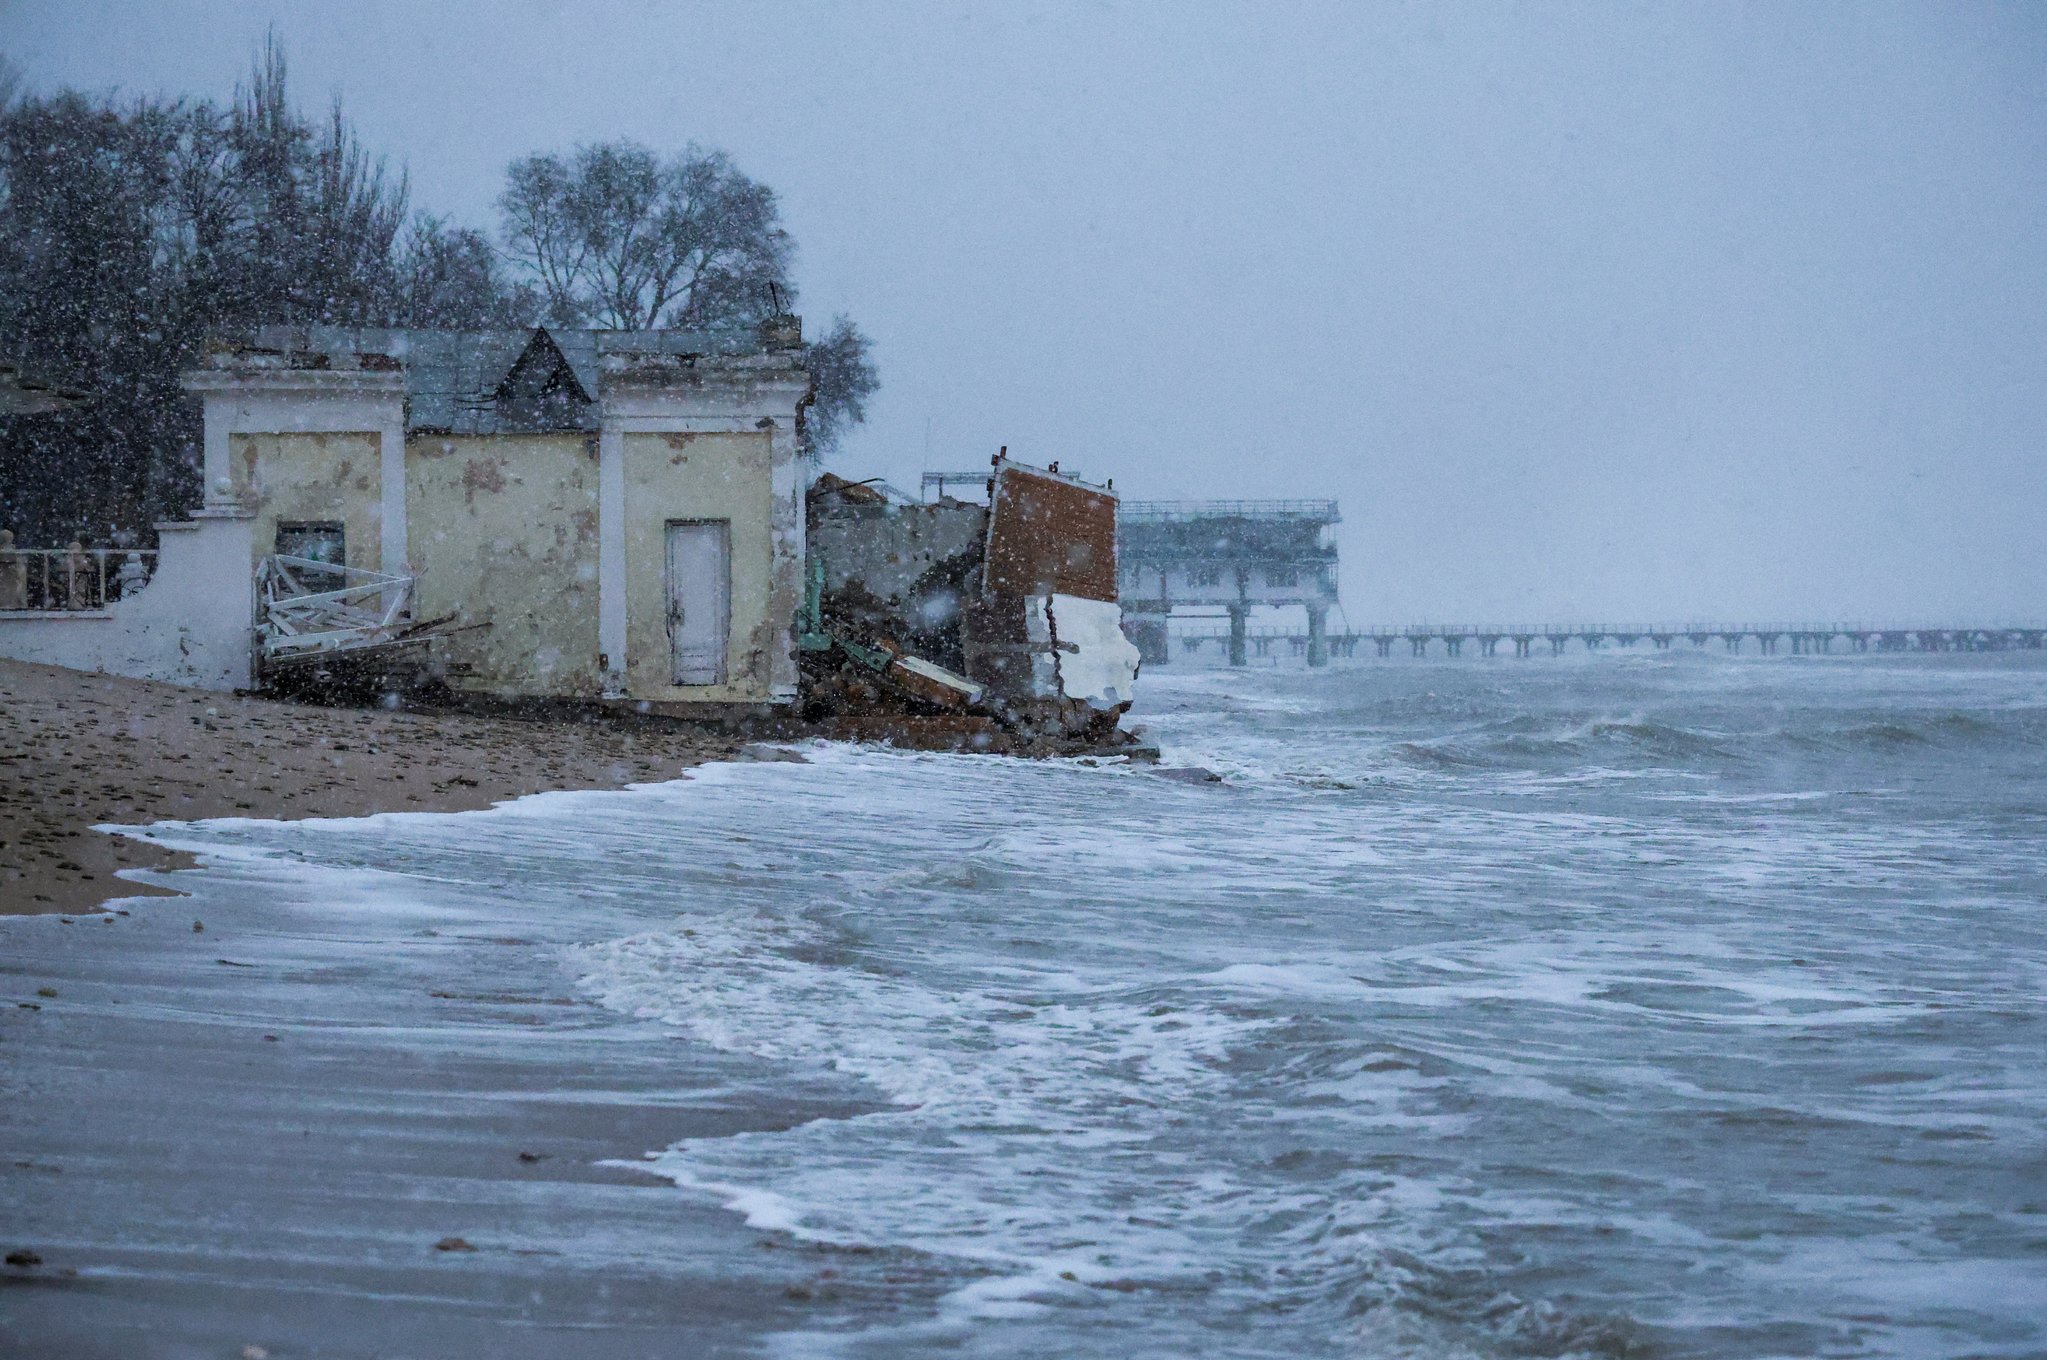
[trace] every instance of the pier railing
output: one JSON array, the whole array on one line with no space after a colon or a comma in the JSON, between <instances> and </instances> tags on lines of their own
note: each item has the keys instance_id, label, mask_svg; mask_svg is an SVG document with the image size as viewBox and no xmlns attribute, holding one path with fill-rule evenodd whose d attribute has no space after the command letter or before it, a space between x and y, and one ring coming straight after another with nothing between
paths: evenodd
<instances>
[{"instance_id":1,"label":"pier railing","mask_svg":"<svg viewBox=\"0 0 2047 1360\"><path fill-rule=\"evenodd\" d=\"M1657 650L1669 650L1681 639L1698 648L1715 642L1736 653L1751 641L1766 655L1786 646L1794 654L1831 652L1834 642L1844 640L1852 651L1919 652L2028 650L2047 649L2047 623L2026 623L1730 622L1696 622L1615 624L1606 623L1384 624L1328 632L1319 639L1333 656L1355 655L1359 643L1372 643L1379 656L1389 656L1395 643L1406 641L1415 657L1425 656L1437 642L1448 656L1461 656L1466 643L1476 644L1478 655L1492 656L1501 642L1510 642L1516 656L1532 656L1537 642L1546 644L1551 655L1561 655L1573 642L1583 650L1627 649L1645 641ZM1282 642L1298 653L1310 647L1311 633L1298 626L1246 627L1235 635L1262 656ZM1173 630L1170 642L1196 651L1204 642L1233 640L1229 627Z\"/></svg>"},{"instance_id":2,"label":"pier railing","mask_svg":"<svg viewBox=\"0 0 2047 1360\"><path fill-rule=\"evenodd\" d=\"M1187 521L1211 518L1281 519L1305 519L1334 523L1339 521L1337 502L1329 499L1268 499L1259 500L1123 501L1119 507L1118 518L1121 523Z\"/></svg>"}]
</instances>

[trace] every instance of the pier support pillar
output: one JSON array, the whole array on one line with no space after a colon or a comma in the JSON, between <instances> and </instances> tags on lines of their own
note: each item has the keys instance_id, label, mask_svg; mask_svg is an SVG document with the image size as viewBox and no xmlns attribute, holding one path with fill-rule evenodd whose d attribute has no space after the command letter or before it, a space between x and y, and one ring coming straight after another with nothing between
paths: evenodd
<instances>
[{"instance_id":1,"label":"pier support pillar","mask_svg":"<svg viewBox=\"0 0 2047 1360\"><path fill-rule=\"evenodd\" d=\"M1247 639L1248 606L1233 605L1228 607L1229 621L1229 650L1228 659L1231 666L1240 667L1248 664Z\"/></svg>"},{"instance_id":2,"label":"pier support pillar","mask_svg":"<svg viewBox=\"0 0 2047 1360\"><path fill-rule=\"evenodd\" d=\"M1167 664L1170 659L1170 646L1168 617L1164 615L1125 614L1123 618L1123 630L1127 638L1137 647L1141 663L1148 666Z\"/></svg>"},{"instance_id":3,"label":"pier support pillar","mask_svg":"<svg viewBox=\"0 0 2047 1360\"><path fill-rule=\"evenodd\" d=\"M1312 604L1307 606L1308 627L1306 660L1308 667L1321 667L1327 665L1329 652L1326 633L1328 609L1326 605Z\"/></svg>"}]
</instances>

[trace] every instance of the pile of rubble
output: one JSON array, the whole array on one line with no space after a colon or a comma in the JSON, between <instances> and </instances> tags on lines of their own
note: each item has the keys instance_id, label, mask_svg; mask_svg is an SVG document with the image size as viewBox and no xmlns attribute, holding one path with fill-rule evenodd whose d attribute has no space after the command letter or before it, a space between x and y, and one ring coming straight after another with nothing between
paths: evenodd
<instances>
[{"instance_id":1,"label":"pile of rubble","mask_svg":"<svg viewBox=\"0 0 2047 1360\"><path fill-rule=\"evenodd\" d=\"M874 485L825 474L811 487L808 508L808 588L800 629L806 719L856 738L883 737L1007 752L1131 752L1138 747L1118 723L1130 706L1140 658L1121 628L1116 561L1116 497L1111 489L997 456L990 470L985 504L946 497L915 503Z\"/></svg>"}]
</instances>

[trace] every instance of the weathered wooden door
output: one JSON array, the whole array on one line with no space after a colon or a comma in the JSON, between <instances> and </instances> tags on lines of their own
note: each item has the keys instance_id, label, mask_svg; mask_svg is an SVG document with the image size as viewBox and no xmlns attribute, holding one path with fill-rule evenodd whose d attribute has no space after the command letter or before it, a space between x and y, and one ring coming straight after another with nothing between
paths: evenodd
<instances>
[{"instance_id":1,"label":"weathered wooden door","mask_svg":"<svg viewBox=\"0 0 2047 1360\"><path fill-rule=\"evenodd\" d=\"M667 631L671 642L674 684L682 685L724 684L730 625L730 521L713 521L670 521L667 526Z\"/></svg>"}]
</instances>

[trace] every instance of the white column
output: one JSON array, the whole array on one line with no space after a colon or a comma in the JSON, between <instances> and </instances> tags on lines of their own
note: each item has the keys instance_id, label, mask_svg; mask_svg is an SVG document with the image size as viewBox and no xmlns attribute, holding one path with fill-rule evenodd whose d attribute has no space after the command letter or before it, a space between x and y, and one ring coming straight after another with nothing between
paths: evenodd
<instances>
[{"instance_id":1,"label":"white column","mask_svg":"<svg viewBox=\"0 0 2047 1360\"><path fill-rule=\"evenodd\" d=\"M599 444L599 479L598 646L605 659L604 690L606 697L625 697L626 635L625 472L623 434L616 425L608 422L601 428Z\"/></svg>"},{"instance_id":2,"label":"white column","mask_svg":"<svg viewBox=\"0 0 2047 1360\"><path fill-rule=\"evenodd\" d=\"M406 572L409 559L405 449L405 434L402 415L384 421L380 429L381 541L381 571L394 574Z\"/></svg>"},{"instance_id":3,"label":"white column","mask_svg":"<svg viewBox=\"0 0 2047 1360\"><path fill-rule=\"evenodd\" d=\"M778 626L776 654L770 659L769 689L773 700L785 702L796 699L800 684L795 621L803 599L806 546L805 489L801 456L796 443L793 409L785 418L769 422L771 476L771 519L770 610Z\"/></svg>"},{"instance_id":4,"label":"white column","mask_svg":"<svg viewBox=\"0 0 2047 1360\"><path fill-rule=\"evenodd\" d=\"M203 403L204 416L203 471L203 502L209 506L224 506L233 501L230 432L233 424L231 398L224 396L208 396Z\"/></svg>"}]
</instances>

